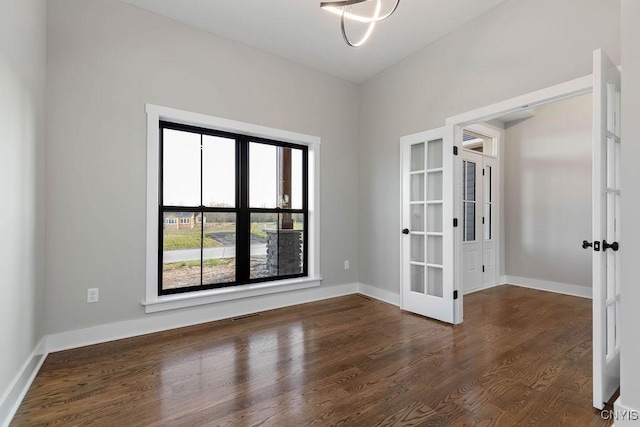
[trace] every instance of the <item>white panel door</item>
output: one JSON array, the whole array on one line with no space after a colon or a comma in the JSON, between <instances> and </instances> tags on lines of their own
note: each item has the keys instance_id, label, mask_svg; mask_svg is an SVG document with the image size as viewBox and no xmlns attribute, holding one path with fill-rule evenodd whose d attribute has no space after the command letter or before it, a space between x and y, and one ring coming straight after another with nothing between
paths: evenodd
<instances>
[{"instance_id":1,"label":"white panel door","mask_svg":"<svg viewBox=\"0 0 640 427\"><path fill-rule=\"evenodd\" d=\"M496 257L495 228L496 208L494 187L497 183L495 178L497 161L494 157L485 156L473 151L463 150L462 159L462 258L461 262L462 270L463 289L465 293L481 289L496 284Z\"/></svg>"},{"instance_id":2,"label":"white panel door","mask_svg":"<svg viewBox=\"0 0 640 427\"><path fill-rule=\"evenodd\" d=\"M483 229L482 225L483 217L483 179L482 175L483 165L483 155L466 150L462 150L463 167L462 172L462 197L463 201L462 230L462 271L463 289L465 293L482 288L483 284L484 257L483 250Z\"/></svg>"},{"instance_id":3,"label":"white panel door","mask_svg":"<svg viewBox=\"0 0 640 427\"><path fill-rule=\"evenodd\" d=\"M618 327L620 316L620 298L618 242L620 234L619 224L620 190L620 113L621 79L619 70L601 50L594 51L594 91L593 96L594 112L593 157L593 243L583 242L583 247L593 249L593 406L601 410L620 385L620 340Z\"/></svg>"},{"instance_id":4,"label":"white panel door","mask_svg":"<svg viewBox=\"0 0 640 427\"><path fill-rule=\"evenodd\" d=\"M402 162L402 281L401 304L402 309L453 324L454 316L453 273L453 168L453 127L445 127L401 138Z\"/></svg>"}]
</instances>

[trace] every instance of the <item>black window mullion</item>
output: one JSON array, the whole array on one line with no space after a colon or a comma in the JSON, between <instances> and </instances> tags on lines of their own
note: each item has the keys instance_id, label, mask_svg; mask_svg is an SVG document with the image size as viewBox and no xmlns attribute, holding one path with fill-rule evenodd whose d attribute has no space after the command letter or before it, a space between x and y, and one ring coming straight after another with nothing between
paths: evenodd
<instances>
[{"instance_id":1,"label":"black window mullion","mask_svg":"<svg viewBox=\"0 0 640 427\"><path fill-rule=\"evenodd\" d=\"M163 193L163 177L164 173L163 166L163 159L164 155L163 142L164 133L162 125L160 123L159 134L159 174L158 197L159 208L158 210L159 214L158 225L159 223L158 232L158 295L161 295L163 291L163 252L164 238L163 234L164 226Z\"/></svg>"},{"instance_id":2,"label":"black window mullion","mask_svg":"<svg viewBox=\"0 0 640 427\"><path fill-rule=\"evenodd\" d=\"M303 207L304 211L303 215L304 219L303 230L303 275L308 276L308 262L309 240L309 216L308 212L309 206L308 207L309 187L309 158L308 147L303 148L303 189ZM318 209L317 205L315 208Z\"/></svg>"},{"instance_id":3,"label":"black window mullion","mask_svg":"<svg viewBox=\"0 0 640 427\"><path fill-rule=\"evenodd\" d=\"M236 281L241 284L249 282L250 276L250 227L251 217L249 209L249 141L245 138L238 138L239 153L237 166L238 200L236 239Z\"/></svg>"},{"instance_id":4,"label":"black window mullion","mask_svg":"<svg viewBox=\"0 0 640 427\"><path fill-rule=\"evenodd\" d=\"M204 135L200 134L200 196L200 207L199 212L201 216L201 244L200 253L201 257L200 262L200 287L204 284L203 280L204 266L204 224L203 197L203 153L204 149L203 144L203 136Z\"/></svg>"}]
</instances>

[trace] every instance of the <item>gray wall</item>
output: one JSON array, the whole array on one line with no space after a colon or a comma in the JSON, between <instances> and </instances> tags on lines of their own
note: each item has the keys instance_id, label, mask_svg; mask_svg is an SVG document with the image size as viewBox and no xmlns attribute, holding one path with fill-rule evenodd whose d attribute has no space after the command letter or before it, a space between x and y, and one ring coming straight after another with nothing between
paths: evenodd
<instances>
[{"instance_id":1,"label":"gray wall","mask_svg":"<svg viewBox=\"0 0 640 427\"><path fill-rule=\"evenodd\" d=\"M580 246L581 241L591 237L592 125L592 95L589 94L538 107L534 117L514 123L507 127L504 160L505 258L506 262L505 271L507 275L582 286L592 288L592 252L583 250Z\"/></svg>"},{"instance_id":2,"label":"gray wall","mask_svg":"<svg viewBox=\"0 0 640 427\"><path fill-rule=\"evenodd\" d=\"M51 0L49 4L48 20L47 183L48 198L47 299L47 332L52 333L146 317L140 304L145 292L146 121L145 102L313 135L321 137L321 272L324 286L357 282L357 228L356 224L357 178L357 87L352 84L142 10L116 0ZM89 286L100 288L100 303L86 304L86 290ZM343 260L351 260L351 270L343 270ZM145 318L159 318L166 314L153 314Z\"/></svg>"},{"instance_id":3,"label":"gray wall","mask_svg":"<svg viewBox=\"0 0 640 427\"><path fill-rule=\"evenodd\" d=\"M0 181L2 188L0 215L0 333L3 342L0 354L0 400L43 334L44 288L43 283L45 214L44 209L44 112L46 49L46 4L44 0L0 0L0 118ZM1 421L5 414L0 414Z\"/></svg>"},{"instance_id":4,"label":"gray wall","mask_svg":"<svg viewBox=\"0 0 640 427\"><path fill-rule=\"evenodd\" d=\"M394 292L399 292L400 237L400 161L399 140L401 136L444 125L447 117L592 73L592 50L603 47L617 63L620 59L619 32L620 13L619 2L608 0L509 0L471 23L450 34L364 83L360 87L359 154L359 282Z\"/></svg>"},{"instance_id":5,"label":"gray wall","mask_svg":"<svg viewBox=\"0 0 640 427\"><path fill-rule=\"evenodd\" d=\"M622 236L620 244L621 271L621 400L624 405L640 411L640 344L637 333L640 324L640 269L637 264L640 259L640 222L638 218L640 211L640 199L638 189L640 182L640 169L637 161L640 157L640 147L638 135L640 135L640 52L638 42L640 38L640 3L636 0L622 0L622 57L623 75L622 116L621 207Z\"/></svg>"}]
</instances>

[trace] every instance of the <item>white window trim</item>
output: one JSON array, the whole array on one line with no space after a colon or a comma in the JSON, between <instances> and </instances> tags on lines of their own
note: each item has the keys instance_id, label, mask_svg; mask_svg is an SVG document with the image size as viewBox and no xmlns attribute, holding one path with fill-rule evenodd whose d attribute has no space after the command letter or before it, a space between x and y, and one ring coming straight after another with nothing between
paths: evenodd
<instances>
[{"instance_id":1,"label":"white window trim","mask_svg":"<svg viewBox=\"0 0 640 427\"><path fill-rule=\"evenodd\" d=\"M319 286L321 281L319 256L320 250L319 180L321 139L318 137L221 118L146 103L147 125L147 196L146 219L146 294L142 304L148 313L213 303L288 291L294 291L311 287ZM159 172L159 124L161 120L177 123L287 142L308 146L308 234L308 275L304 277L251 284L172 295L158 295L158 200Z\"/></svg>"}]
</instances>

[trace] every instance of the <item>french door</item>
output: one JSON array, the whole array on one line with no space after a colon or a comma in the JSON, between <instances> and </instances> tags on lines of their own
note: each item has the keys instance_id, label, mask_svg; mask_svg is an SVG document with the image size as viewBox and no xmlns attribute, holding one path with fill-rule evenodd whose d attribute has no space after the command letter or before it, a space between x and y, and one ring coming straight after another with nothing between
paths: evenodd
<instances>
[{"instance_id":1,"label":"french door","mask_svg":"<svg viewBox=\"0 0 640 427\"><path fill-rule=\"evenodd\" d=\"M619 256L620 218L620 166L621 92L621 80L620 71L601 50L595 50L594 55L594 81L593 94L594 116L593 151L593 184L592 188L593 206L593 242L583 241L583 248L593 250L593 406L601 410L620 385L620 339L618 326L620 321L620 267Z\"/></svg>"},{"instance_id":2,"label":"french door","mask_svg":"<svg viewBox=\"0 0 640 427\"><path fill-rule=\"evenodd\" d=\"M494 187L495 183L496 159L468 150L462 150L462 206L463 210L462 219L462 258L461 262L462 274L462 288L465 293L481 289L496 283L496 263L495 224L496 212Z\"/></svg>"},{"instance_id":3,"label":"french door","mask_svg":"<svg viewBox=\"0 0 640 427\"><path fill-rule=\"evenodd\" d=\"M454 167L453 150L453 127L445 127L401 138L402 162L402 276L401 309L453 324L454 316L453 266L454 262L453 223L453 171Z\"/></svg>"}]
</instances>

